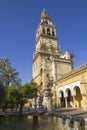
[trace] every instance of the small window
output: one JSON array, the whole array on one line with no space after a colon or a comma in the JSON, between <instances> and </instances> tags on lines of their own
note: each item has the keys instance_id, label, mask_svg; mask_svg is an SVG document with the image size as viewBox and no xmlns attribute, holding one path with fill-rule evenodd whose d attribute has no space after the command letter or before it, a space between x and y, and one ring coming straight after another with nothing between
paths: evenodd
<instances>
[{"instance_id":1,"label":"small window","mask_svg":"<svg viewBox=\"0 0 87 130\"><path fill-rule=\"evenodd\" d=\"M43 71L41 67L40 74L42 76Z\"/></svg>"},{"instance_id":2,"label":"small window","mask_svg":"<svg viewBox=\"0 0 87 130\"><path fill-rule=\"evenodd\" d=\"M41 82L40 85L41 86L44 84Z\"/></svg>"},{"instance_id":3,"label":"small window","mask_svg":"<svg viewBox=\"0 0 87 130\"><path fill-rule=\"evenodd\" d=\"M45 29L43 27L42 32L44 35L45 33Z\"/></svg>"},{"instance_id":4,"label":"small window","mask_svg":"<svg viewBox=\"0 0 87 130\"><path fill-rule=\"evenodd\" d=\"M52 36L55 36L55 34L53 30L52 32Z\"/></svg>"},{"instance_id":5,"label":"small window","mask_svg":"<svg viewBox=\"0 0 87 130\"><path fill-rule=\"evenodd\" d=\"M47 20L46 22L45 20L45 24L48 24Z\"/></svg>"},{"instance_id":6,"label":"small window","mask_svg":"<svg viewBox=\"0 0 87 130\"><path fill-rule=\"evenodd\" d=\"M49 74L47 74L47 78L49 78Z\"/></svg>"}]
</instances>

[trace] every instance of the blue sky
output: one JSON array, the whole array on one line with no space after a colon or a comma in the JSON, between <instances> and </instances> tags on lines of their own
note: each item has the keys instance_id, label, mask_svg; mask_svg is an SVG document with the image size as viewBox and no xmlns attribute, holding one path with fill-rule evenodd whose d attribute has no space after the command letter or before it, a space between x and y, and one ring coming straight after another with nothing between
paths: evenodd
<instances>
[{"instance_id":1,"label":"blue sky","mask_svg":"<svg viewBox=\"0 0 87 130\"><path fill-rule=\"evenodd\" d=\"M44 7L47 10L50 17L52 21L55 25L57 30L58 42L60 44L63 53L68 49L72 53L75 55L74 62L74 66L75 68L87 62L87 0L0 0L0 58L5 57L7 57L10 61L11 62L13 67L16 68L17 72L19 72L19 75L22 80L22 83L30 82L32 78L32 63L33 53L35 49L35 43L36 29L37 29L41 13Z\"/></svg>"}]
</instances>

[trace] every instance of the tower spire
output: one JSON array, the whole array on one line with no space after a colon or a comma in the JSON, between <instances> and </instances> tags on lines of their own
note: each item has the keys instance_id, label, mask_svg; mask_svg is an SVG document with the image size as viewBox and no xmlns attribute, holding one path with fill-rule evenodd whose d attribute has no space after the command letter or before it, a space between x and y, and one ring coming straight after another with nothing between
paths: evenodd
<instances>
[{"instance_id":1,"label":"tower spire","mask_svg":"<svg viewBox=\"0 0 87 130\"><path fill-rule=\"evenodd\" d=\"M47 21L51 22L51 20L46 9L44 8L41 14L40 21L40 23Z\"/></svg>"}]
</instances>

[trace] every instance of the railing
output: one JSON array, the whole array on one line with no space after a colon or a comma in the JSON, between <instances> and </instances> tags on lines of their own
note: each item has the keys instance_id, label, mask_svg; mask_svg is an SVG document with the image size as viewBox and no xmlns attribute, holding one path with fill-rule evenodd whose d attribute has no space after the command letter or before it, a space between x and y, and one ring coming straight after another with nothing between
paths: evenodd
<instances>
[{"instance_id":1,"label":"railing","mask_svg":"<svg viewBox=\"0 0 87 130\"><path fill-rule=\"evenodd\" d=\"M22 113L20 114L25 115L30 115L30 116L43 114L46 113L46 109L42 108L43 109L35 108L36 109L32 108L32 109L27 108L23 108ZM13 112L11 109L7 109L3 112L4 111L0 110L0 116L5 115L19 115L20 113L18 108L17 110L13 109Z\"/></svg>"}]
</instances>

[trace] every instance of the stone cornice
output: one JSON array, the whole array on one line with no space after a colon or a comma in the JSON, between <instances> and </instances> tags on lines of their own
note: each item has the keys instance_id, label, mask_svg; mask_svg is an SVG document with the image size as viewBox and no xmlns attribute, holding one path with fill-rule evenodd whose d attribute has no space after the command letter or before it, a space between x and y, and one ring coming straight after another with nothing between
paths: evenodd
<instances>
[{"instance_id":1,"label":"stone cornice","mask_svg":"<svg viewBox=\"0 0 87 130\"><path fill-rule=\"evenodd\" d=\"M39 27L40 25L46 27L56 28L54 25L48 24L39 23Z\"/></svg>"},{"instance_id":2,"label":"stone cornice","mask_svg":"<svg viewBox=\"0 0 87 130\"><path fill-rule=\"evenodd\" d=\"M41 36L47 38L48 40L48 38L56 40L59 39L55 36L53 36L44 34L40 34L37 39L36 41L36 45L37 44Z\"/></svg>"},{"instance_id":3,"label":"stone cornice","mask_svg":"<svg viewBox=\"0 0 87 130\"><path fill-rule=\"evenodd\" d=\"M53 60L58 62L62 61L63 63L67 63L65 62L70 63L72 62L72 60L61 58L60 57L56 59Z\"/></svg>"},{"instance_id":4,"label":"stone cornice","mask_svg":"<svg viewBox=\"0 0 87 130\"><path fill-rule=\"evenodd\" d=\"M39 77L39 73L36 77L35 75L35 79L34 77L32 80L33 81L38 78L37 77Z\"/></svg>"},{"instance_id":5,"label":"stone cornice","mask_svg":"<svg viewBox=\"0 0 87 130\"><path fill-rule=\"evenodd\" d=\"M56 53L58 54L54 53L51 53L46 51L39 51L35 52L33 60L34 63L35 59L37 59L37 57L41 55L46 56L51 56L55 59L52 60L59 62L62 61L64 63L71 63L73 61L68 59L62 58L60 58L60 54ZM55 57L56 55L56 59Z\"/></svg>"}]
</instances>

